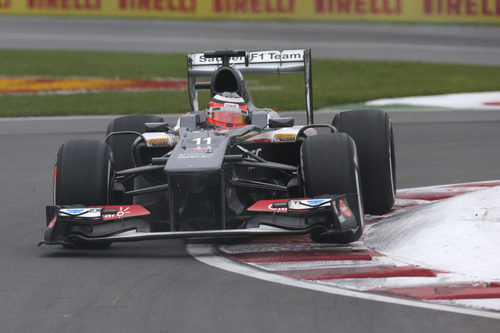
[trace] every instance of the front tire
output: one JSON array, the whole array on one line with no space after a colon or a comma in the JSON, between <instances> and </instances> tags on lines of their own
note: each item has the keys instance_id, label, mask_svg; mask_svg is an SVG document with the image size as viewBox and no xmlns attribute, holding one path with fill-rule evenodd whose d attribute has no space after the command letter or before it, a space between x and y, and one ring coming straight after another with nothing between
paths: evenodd
<instances>
[{"instance_id":1,"label":"front tire","mask_svg":"<svg viewBox=\"0 0 500 333\"><path fill-rule=\"evenodd\" d=\"M358 222L358 227L356 231L349 230L342 232L336 231L317 233L311 233L311 239L317 242L334 243L348 243L358 240L362 232L363 222L363 215L357 158L356 147L354 141L346 133L332 133L309 137L304 141L301 147L301 162L302 178L304 185L304 191L306 196L313 197L325 195L344 194L348 195L348 203Z\"/></svg>"},{"instance_id":2,"label":"front tire","mask_svg":"<svg viewBox=\"0 0 500 333\"><path fill-rule=\"evenodd\" d=\"M396 179L396 168L393 133L391 121L387 113L380 110L357 110L342 112L336 115L332 124L341 132L346 133L354 139L358 150L360 167L361 180L363 192L364 209L366 213L378 215L384 214L391 210L395 201Z\"/></svg>"},{"instance_id":3,"label":"front tire","mask_svg":"<svg viewBox=\"0 0 500 333\"><path fill-rule=\"evenodd\" d=\"M54 179L54 204L59 205L82 206L103 206L109 204L110 196L110 184L113 170L112 168L111 151L109 146L100 141L90 140L72 140L62 145L58 151ZM74 249L102 249L110 246L112 242L106 241L90 242L78 241L69 244L65 244L64 247Z\"/></svg>"},{"instance_id":4,"label":"front tire","mask_svg":"<svg viewBox=\"0 0 500 333\"><path fill-rule=\"evenodd\" d=\"M105 205L109 203L110 189L110 185L112 170L111 152L109 146L99 141L91 140L72 140L62 145L59 150L57 156L55 176L54 199L55 205L82 205L86 206Z\"/></svg>"}]
</instances>

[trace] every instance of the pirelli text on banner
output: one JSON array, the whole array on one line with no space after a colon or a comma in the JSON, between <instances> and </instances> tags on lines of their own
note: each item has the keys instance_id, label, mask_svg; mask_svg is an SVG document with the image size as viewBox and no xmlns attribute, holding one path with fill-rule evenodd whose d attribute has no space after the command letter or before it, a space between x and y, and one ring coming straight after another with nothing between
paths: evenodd
<instances>
[{"instance_id":1,"label":"pirelli text on banner","mask_svg":"<svg viewBox=\"0 0 500 333\"><path fill-rule=\"evenodd\" d=\"M277 19L298 20L355 21L436 22L475 23L487 23L500 24L500 0L0 0L0 14L41 15L124 17L144 17L198 19L244 19L273 20Z\"/></svg>"},{"instance_id":2,"label":"pirelli text on banner","mask_svg":"<svg viewBox=\"0 0 500 333\"><path fill-rule=\"evenodd\" d=\"M119 10L129 10L166 12L196 13L198 9L198 0L119 0Z\"/></svg>"},{"instance_id":3,"label":"pirelli text on banner","mask_svg":"<svg viewBox=\"0 0 500 333\"><path fill-rule=\"evenodd\" d=\"M454 0L456 1L448 0L423 0L423 15L443 15L470 16L499 17L500 19L500 0Z\"/></svg>"},{"instance_id":4,"label":"pirelli text on banner","mask_svg":"<svg viewBox=\"0 0 500 333\"><path fill-rule=\"evenodd\" d=\"M340 20L361 19L395 21L432 22L457 22L500 23L500 0L314 0L314 11L317 16Z\"/></svg>"},{"instance_id":5,"label":"pirelli text on banner","mask_svg":"<svg viewBox=\"0 0 500 333\"><path fill-rule=\"evenodd\" d=\"M0 0L0 10L3 9L7 9L11 7L11 0Z\"/></svg>"},{"instance_id":6,"label":"pirelli text on banner","mask_svg":"<svg viewBox=\"0 0 500 333\"><path fill-rule=\"evenodd\" d=\"M388 15L394 15L392 14L401 15L402 13L403 5L402 0L371 1L356 1L328 0L315 0L315 12L319 14L337 14L341 15L358 14L364 15L368 14L377 15L381 14Z\"/></svg>"},{"instance_id":7,"label":"pirelli text on banner","mask_svg":"<svg viewBox=\"0 0 500 333\"><path fill-rule=\"evenodd\" d=\"M106 0L58 0L26 0L27 4L27 9L32 11L41 10L55 10L78 11L98 11L102 10L102 1Z\"/></svg>"},{"instance_id":8,"label":"pirelli text on banner","mask_svg":"<svg viewBox=\"0 0 500 333\"><path fill-rule=\"evenodd\" d=\"M235 13L272 14L277 13L294 15L298 6L296 6L296 2L300 2L300 0L226 0L213 0L213 10L217 13Z\"/></svg>"}]
</instances>

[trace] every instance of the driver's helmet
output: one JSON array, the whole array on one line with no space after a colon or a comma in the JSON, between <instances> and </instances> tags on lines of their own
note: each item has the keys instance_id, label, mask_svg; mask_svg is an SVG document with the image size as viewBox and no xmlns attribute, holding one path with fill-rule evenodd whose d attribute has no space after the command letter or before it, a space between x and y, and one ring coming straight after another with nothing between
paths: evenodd
<instances>
[{"instance_id":1,"label":"driver's helmet","mask_svg":"<svg viewBox=\"0 0 500 333\"><path fill-rule=\"evenodd\" d=\"M227 92L214 95L209 103L209 107L207 110L207 121L215 126L225 128L235 128L242 127L248 124L249 116L248 106L247 105L242 97L235 93Z\"/></svg>"}]
</instances>

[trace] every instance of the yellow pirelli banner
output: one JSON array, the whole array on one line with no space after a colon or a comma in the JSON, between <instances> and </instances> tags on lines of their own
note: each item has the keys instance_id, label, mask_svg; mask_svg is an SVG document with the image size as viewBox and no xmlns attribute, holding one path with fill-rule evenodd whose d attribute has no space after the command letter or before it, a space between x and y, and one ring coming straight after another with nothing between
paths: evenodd
<instances>
[{"instance_id":1,"label":"yellow pirelli banner","mask_svg":"<svg viewBox=\"0 0 500 333\"><path fill-rule=\"evenodd\" d=\"M342 21L384 21L407 22L439 22L462 23L493 23L500 24L500 0L0 0L0 14L41 15L122 17L145 17L168 18L197 19L251 19L264 20L268 19Z\"/></svg>"}]
</instances>

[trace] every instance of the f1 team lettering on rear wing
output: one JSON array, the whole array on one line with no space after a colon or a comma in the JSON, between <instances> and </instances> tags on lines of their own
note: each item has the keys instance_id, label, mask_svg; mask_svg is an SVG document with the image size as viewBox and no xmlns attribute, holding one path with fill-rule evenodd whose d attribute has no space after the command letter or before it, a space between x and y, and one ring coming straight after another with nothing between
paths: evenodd
<instances>
[{"instance_id":1,"label":"f1 team lettering on rear wing","mask_svg":"<svg viewBox=\"0 0 500 333\"><path fill-rule=\"evenodd\" d=\"M263 51L249 52L248 56L250 64L265 63L299 62L304 62L304 50L286 50L282 51L274 50L269 50L267 51ZM203 53L192 54L193 65L212 65L216 64L221 63L221 60L216 58L205 58ZM233 64L245 64L245 57L234 57L229 61Z\"/></svg>"},{"instance_id":2,"label":"f1 team lettering on rear wing","mask_svg":"<svg viewBox=\"0 0 500 333\"><path fill-rule=\"evenodd\" d=\"M229 60L229 64L238 70L242 74L274 74L279 75L283 74L304 73L305 93L307 124L309 125L314 123L313 114L312 85L311 49L293 49L291 50L270 50L252 51L247 53L247 57L235 57ZM203 53L192 53L188 55L188 92L191 106L193 111L199 111L198 93L197 80L200 77L204 77L211 76L222 64L222 59L212 58L206 58ZM248 58L248 63L245 62Z\"/></svg>"}]
</instances>

